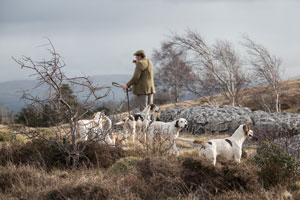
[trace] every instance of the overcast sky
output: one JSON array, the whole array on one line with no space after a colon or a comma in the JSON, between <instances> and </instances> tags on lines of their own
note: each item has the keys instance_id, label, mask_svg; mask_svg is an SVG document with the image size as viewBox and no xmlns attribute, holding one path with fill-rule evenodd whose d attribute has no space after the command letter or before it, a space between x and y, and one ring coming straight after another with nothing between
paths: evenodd
<instances>
[{"instance_id":1,"label":"overcast sky","mask_svg":"<svg viewBox=\"0 0 300 200\"><path fill-rule=\"evenodd\" d=\"M300 76L300 0L294 0L63 0L0 0L0 82L21 79L28 79L28 71L21 70L19 66L11 59L12 56L19 58L23 55L29 56L36 60L47 57L46 47L37 47L48 42L45 37L50 38L56 49L63 57L67 66L65 70L72 75L133 74L134 67L132 63L133 53L139 49L144 49L147 55L151 56L153 49L160 47L160 43L165 40L171 32L183 33L188 28L197 30L209 43L213 43L216 39L227 39L238 45L242 34L247 33L252 40L263 45L273 54L282 59L286 77Z\"/></svg>"}]
</instances>

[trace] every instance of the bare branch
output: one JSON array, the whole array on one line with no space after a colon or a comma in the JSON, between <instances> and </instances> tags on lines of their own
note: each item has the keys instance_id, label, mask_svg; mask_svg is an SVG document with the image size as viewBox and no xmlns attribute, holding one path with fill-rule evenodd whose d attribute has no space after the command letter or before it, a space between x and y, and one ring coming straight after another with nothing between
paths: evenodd
<instances>
[{"instance_id":1,"label":"bare branch","mask_svg":"<svg viewBox=\"0 0 300 200\"><path fill-rule=\"evenodd\" d=\"M280 112L281 110L280 106L281 86L283 72L281 68L281 60L275 56L272 56L267 49L263 46L254 42L246 35L244 35L242 44L247 50L249 57L248 61L252 68L256 77L261 84L266 84L270 87L272 91L271 95L276 99L275 104L274 104L276 112Z\"/></svg>"},{"instance_id":2,"label":"bare branch","mask_svg":"<svg viewBox=\"0 0 300 200\"><path fill-rule=\"evenodd\" d=\"M70 138L71 142L71 150L69 145L61 146L70 155L74 165L77 165L80 154L86 146L78 145L76 135L78 120L81 118L96 105L99 100L107 96L110 91L110 87L95 86L88 76L77 77L67 77L63 71L64 67L66 66L61 57L56 51L52 42L48 38L48 46L51 46L47 50L51 56L50 60L34 61L29 57L24 56L20 59L11 58L22 67L20 69L27 69L33 72L32 76L36 78L37 83L34 89L38 88L44 85L48 85L48 93L45 98L40 95L32 95L31 91L22 91L22 99L29 103L32 108L38 112L42 116L47 117L53 127L56 127L56 131L52 131L56 134L56 138L53 142L59 144L61 144L57 141L62 139L61 129L62 131L62 123L68 123L68 128L63 129L66 138ZM39 137L49 141L49 139L38 133L30 132L22 132L31 137ZM76 95L71 94L74 90ZM83 98L83 102L79 100Z\"/></svg>"},{"instance_id":3,"label":"bare branch","mask_svg":"<svg viewBox=\"0 0 300 200\"><path fill-rule=\"evenodd\" d=\"M175 34L171 37L173 44L179 48L181 48L188 52L190 52L193 57L193 62L191 62L196 64L196 70L198 70L198 78L197 78L200 90L201 89L205 91L197 93L202 94L208 94L221 92L227 100L231 102L233 106L238 105L244 88L247 87L248 82L246 74L242 67L242 63L237 52L234 50L233 45L229 42L220 40L216 42L216 44L211 47L207 45L203 38L197 31L193 31L189 29L186 31L186 35L182 36ZM200 75L204 73L207 77L208 75L210 81L205 80L206 78ZM211 82L214 86L210 85Z\"/></svg>"}]
</instances>

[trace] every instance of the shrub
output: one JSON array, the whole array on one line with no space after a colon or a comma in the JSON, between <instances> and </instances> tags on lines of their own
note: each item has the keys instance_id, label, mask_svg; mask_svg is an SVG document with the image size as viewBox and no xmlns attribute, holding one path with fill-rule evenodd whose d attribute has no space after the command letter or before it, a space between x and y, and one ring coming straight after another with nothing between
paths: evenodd
<instances>
[{"instance_id":1,"label":"shrub","mask_svg":"<svg viewBox=\"0 0 300 200\"><path fill-rule=\"evenodd\" d=\"M245 192L253 192L259 190L260 185L258 180L257 169L254 163L250 161L248 162L239 164L234 162L221 162L221 165L215 167L209 162L205 160L196 159L189 157L183 157L179 159L171 157L150 157L139 162L137 168L138 178L132 178L134 181L130 181L132 188L131 192L136 194L143 199L163 199L181 196L184 197L192 193L200 199L209 199L215 195L220 195L228 191ZM131 183L135 181L138 182L137 185Z\"/></svg>"},{"instance_id":2,"label":"shrub","mask_svg":"<svg viewBox=\"0 0 300 200\"><path fill-rule=\"evenodd\" d=\"M111 174L117 175L121 173L122 174L130 173L132 170L136 169L137 164L143 159L140 158L131 156L129 157L122 158L115 163L108 169L108 173Z\"/></svg>"},{"instance_id":3,"label":"shrub","mask_svg":"<svg viewBox=\"0 0 300 200\"><path fill-rule=\"evenodd\" d=\"M64 149L59 147L66 145L71 145L69 144L57 144L40 139L33 139L33 140L24 144L13 143L9 145L5 144L0 148L0 164L3 166L10 162L17 164L27 164L44 169L51 170L55 168L64 169L69 168L67 161L68 153L64 151ZM103 144L103 145L96 143L88 143L80 158L79 165L90 166L97 166L103 168L107 168L114 164L118 160L123 157L125 157L124 151L119 148L113 148Z\"/></svg>"},{"instance_id":4,"label":"shrub","mask_svg":"<svg viewBox=\"0 0 300 200\"><path fill-rule=\"evenodd\" d=\"M33 140L24 144L14 143L9 144L11 145L2 145L0 152L0 164L4 166L5 165L10 162L17 164L28 164L40 168L50 169L55 168L65 168L66 164L66 159L67 153L62 151L59 146L41 139L33 139Z\"/></svg>"},{"instance_id":5,"label":"shrub","mask_svg":"<svg viewBox=\"0 0 300 200\"><path fill-rule=\"evenodd\" d=\"M84 161L84 159L81 159L80 163L82 164L86 164L89 166L96 166L102 168L108 168L112 166L115 162L121 158L125 157L125 151L118 147L112 147L105 144L100 144L96 142L89 142L86 146L85 150L81 153L89 160Z\"/></svg>"},{"instance_id":6,"label":"shrub","mask_svg":"<svg viewBox=\"0 0 300 200\"><path fill-rule=\"evenodd\" d=\"M33 127L45 126L45 125L42 114L37 111L34 107L30 106L28 107L22 108L20 112L17 115L16 122L19 123L24 124L28 126Z\"/></svg>"},{"instance_id":7,"label":"shrub","mask_svg":"<svg viewBox=\"0 0 300 200\"><path fill-rule=\"evenodd\" d=\"M71 185L66 185L59 189L54 189L47 192L47 193L43 195L43 199L48 200L54 200L52 199L60 200L71 199L75 200L88 199L107 199L109 194L109 190L104 189L100 186L96 185L88 185L82 184L84 185L79 185L75 186Z\"/></svg>"},{"instance_id":8,"label":"shrub","mask_svg":"<svg viewBox=\"0 0 300 200\"><path fill-rule=\"evenodd\" d=\"M143 181L137 185L134 185L132 192L137 194L143 199L166 199L169 197L174 198L183 193L184 187L182 180L180 178L181 166L177 159L173 157L148 157L138 163L137 169L138 173L138 178Z\"/></svg>"},{"instance_id":9,"label":"shrub","mask_svg":"<svg viewBox=\"0 0 300 200\"><path fill-rule=\"evenodd\" d=\"M225 162L220 162L221 165L214 167L209 161L205 160L196 159L187 157L183 159L182 164L183 170L182 174L182 178L186 185L191 191L195 191L199 190L204 191L209 194L221 194L227 191L242 191L253 192L259 188L258 178L256 173L257 171L256 167L250 162L245 163ZM208 198L208 196L204 196L203 198Z\"/></svg>"},{"instance_id":10,"label":"shrub","mask_svg":"<svg viewBox=\"0 0 300 200\"><path fill-rule=\"evenodd\" d=\"M239 164L232 162L225 162L221 160L215 168L210 162L189 156L176 158L167 156L157 157L145 157L147 158L131 157L121 158L112 165L108 170L96 168L87 168L82 165L80 169L74 170L63 170L57 169L50 172L27 165L14 165L8 162L6 166L0 166L0 199L75 199L180 199L222 199L226 200L231 199L284 199L285 192L295 199L299 199L299 182L293 182L293 187L277 186L267 191L261 188L258 180L256 164L250 160ZM116 174L116 176L111 176L110 172Z\"/></svg>"},{"instance_id":11,"label":"shrub","mask_svg":"<svg viewBox=\"0 0 300 200\"><path fill-rule=\"evenodd\" d=\"M287 183L291 179L297 177L300 173L300 161L295 158L289 155L282 149L277 145L273 143L268 142L264 142L258 150L256 155L255 155L254 159L260 168L259 176L264 185L265 188L269 188L275 186L279 184L283 184Z\"/></svg>"},{"instance_id":12,"label":"shrub","mask_svg":"<svg viewBox=\"0 0 300 200\"><path fill-rule=\"evenodd\" d=\"M17 167L11 163L8 163L8 165L4 167L0 165L0 191L7 194L11 193L15 196L17 196L21 199L22 196L31 195L26 191L30 188L41 189L46 185L51 183L48 178L45 172L41 170L39 170L33 167L29 166L22 165Z\"/></svg>"},{"instance_id":13,"label":"shrub","mask_svg":"<svg viewBox=\"0 0 300 200\"><path fill-rule=\"evenodd\" d=\"M11 132L4 131L0 131L0 142L6 142L15 141L17 139L16 136L16 135L9 133Z\"/></svg>"}]
</instances>

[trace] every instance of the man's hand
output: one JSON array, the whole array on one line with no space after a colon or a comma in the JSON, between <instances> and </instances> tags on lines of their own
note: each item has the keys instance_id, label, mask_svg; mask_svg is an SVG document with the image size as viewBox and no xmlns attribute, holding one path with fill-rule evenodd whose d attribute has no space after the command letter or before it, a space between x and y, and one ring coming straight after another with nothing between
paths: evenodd
<instances>
[{"instance_id":1,"label":"man's hand","mask_svg":"<svg viewBox=\"0 0 300 200\"><path fill-rule=\"evenodd\" d=\"M127 85L123 85L122 87L125 92L128 88L128 86Z\"/></svg>"}]
</instances>

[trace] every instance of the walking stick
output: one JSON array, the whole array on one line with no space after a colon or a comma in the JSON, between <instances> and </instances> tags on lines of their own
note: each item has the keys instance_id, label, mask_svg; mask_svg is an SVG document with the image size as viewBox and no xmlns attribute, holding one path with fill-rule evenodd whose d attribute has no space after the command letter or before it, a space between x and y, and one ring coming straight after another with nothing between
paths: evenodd
<instances>
[{"instance_id":1,"label":"walking stick","mask_svg":"<svg viewBox=\"0 0 300 200\"><path fill-rule=\"evenodd\" d=\"M129 95L129 91L131 91L130 87L129 89L128 87L126 90L126 96L127 100L128 112L130 116L130 104ZM122 85L118 83L114 82L112 82L112 85L118 87L122 88Z\"/></svg>"},{"instance_id":2,"label":"walking stick","mask_svg":"<svg viewBox=\"0 0 300 200\"><path fill-rule=\"evenodd\" d=\"M130 107L129 96L129 92L127 91L129 91L127 87L126 92L127 99L128 109L128 113L130 116Z\"/></svg>"}]
</instances>

